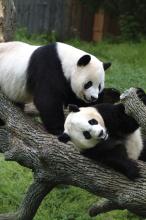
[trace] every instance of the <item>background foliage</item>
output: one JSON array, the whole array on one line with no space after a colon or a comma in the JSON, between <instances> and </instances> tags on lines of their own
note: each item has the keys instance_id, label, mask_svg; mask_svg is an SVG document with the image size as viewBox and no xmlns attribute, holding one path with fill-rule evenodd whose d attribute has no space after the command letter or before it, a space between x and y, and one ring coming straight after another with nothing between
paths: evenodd
<instances>
[{"instance_id":1,"label":"background foliage","mask_svg":"<svg viewBox=\"0 0 146 220\"><path fill-rule=\"evenodd\" d=\"M113 16L116 16L119 21L120 26L121 36L123 40L132 40L136 41L146 36L146 27L145 23L146 19L146 1L144 0L96 0L89 0L91 1L85 0L80 0L82 4L87 4L91 9L95 11L95 13L98 8L103 8L109 13Z\"/></svg>"}]
</instances>

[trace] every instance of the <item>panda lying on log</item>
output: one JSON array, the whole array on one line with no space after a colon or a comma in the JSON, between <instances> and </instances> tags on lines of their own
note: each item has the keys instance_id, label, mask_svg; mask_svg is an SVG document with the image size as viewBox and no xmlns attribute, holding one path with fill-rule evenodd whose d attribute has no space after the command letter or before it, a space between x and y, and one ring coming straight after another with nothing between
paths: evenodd
<instances>
[{"instance_id":1,"label":"panda lying on log","mask_svg":"<svg viewBox=\"0 0 146 220\"><path fill-rule=\"evenodd\" d=\"M84 103L89 103L97 101L99 94L104 90L104 84L105 70L110 67L111 63L103 63L94 56L69 45L62 43L55 43L44 46L36 46L21 42L8 42L6 43L0 43L0 87L3 93L11 100L20 105L33 101L40 114L42 120L48 132L55 134L59 134L63 132L64 119L63 106L67 106L69 103L73 104L77 104L80 106Z\"/></svg>"},{"instance_id":2,"label":"panda lying on log","mask_svg":"<svg viewBox=\"0 0 146 220\"><path fill-rule=\"evenodd\" d=\"M145 161L146 159L141 157L142 153L145 148L145 145L142 138L141 131L138 124L135 119L129 116L125 113L124 105L120 103L116 104L102 103L104 104L98 104L91 107L79 107L75 105L70 105L68 109L72 112L67 116L64 127L64 132L59 138L60 141L65 142L72 141L84 156L100 162L122 173L132 180L140 176L139 169L136 160L140 158Z\"/></svg>"}]
</instances>

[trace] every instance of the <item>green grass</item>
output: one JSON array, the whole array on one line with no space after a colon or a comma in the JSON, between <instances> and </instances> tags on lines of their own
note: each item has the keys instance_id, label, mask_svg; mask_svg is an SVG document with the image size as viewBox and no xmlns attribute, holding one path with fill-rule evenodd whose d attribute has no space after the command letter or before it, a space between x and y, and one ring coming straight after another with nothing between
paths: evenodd
<instances>
[{"instance_id":1,"label":"green grass","mask_svg":"<svg viewBox=\"0 0 146 220\"><path fill-rule=\"evenodd\" d=\"M105 42L96 44L92 43L81 42L77 40L74 40L66 42L73 45L93 54L99 58L104 61L112 61L112 67L107 71L106 76L106 87L114 87L123 91L128 88L132 86L141 87L146 89L146 41L136 44L126 43L122 43L118 44L110 43ZM81 189L73 187L68 187L62 186L55 189L45 198L40 207L34 220L89 220L93 219L100 220L137 220L141 219L133 215L126 211L115 211L101 215L95 218L90 218L88 215L88 209L90 205L99 199L93 195ZM14 162L5 162L2 155L0 157L0 213L9 212L13 211L17 209L28 187L32 181L32 175L30 171ZM26 36L26 34L18 33L15 40L20 40L37 44L45 44L48 40L52 41L53 37L50 39L45 36L41 37L34 37Z\"/></svg>"}]
</instances>

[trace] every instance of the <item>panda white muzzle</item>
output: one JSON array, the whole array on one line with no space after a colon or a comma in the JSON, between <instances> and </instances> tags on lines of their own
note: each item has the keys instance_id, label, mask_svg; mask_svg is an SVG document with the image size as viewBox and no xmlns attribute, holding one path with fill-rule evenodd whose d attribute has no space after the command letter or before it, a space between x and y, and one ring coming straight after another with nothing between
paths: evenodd
<instances>
[{"instance_id":1,"label":"panda white muzzle","mask_svg":"<svg viewBox=\"0 0 146 220\"><path fill-rule=\"evenodd\" d=\"M93 126L93 128L92 128L90 133L92 137L98 140L107 140L108 136L108 135L107 131L101 126L99 125L95 126L97 125Z\"/></svg>"}]
</instances>

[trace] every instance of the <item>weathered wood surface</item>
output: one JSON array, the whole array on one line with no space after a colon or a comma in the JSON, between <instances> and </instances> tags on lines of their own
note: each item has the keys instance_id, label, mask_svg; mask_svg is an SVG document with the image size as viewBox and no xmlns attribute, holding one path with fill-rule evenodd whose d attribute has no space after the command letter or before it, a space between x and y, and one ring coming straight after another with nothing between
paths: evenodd
<instances>
[{"instance_id":1,"label":"weathered wood surface","mask_svg":"<svg viewBox=\"0 0 146 220\"><path fill-rule=\"evenodd\" d=\"M0 42L9 41L13 39L13 37L15 29L16 16L16 12L13 0L0 0Z\"/></svg>"},{"instance_id":2,"label":"weathered wood surface","mask_svg":"<svg viewBox=\"0 0 146 220\"><path fill-rule=\"evenodd\" d=\"M146 137L146 107L142 101L140 101L136 93L137 89L135 88L130 88L129 90L125 91L126 92L122 95L122 99L121 100L125 106L126 113L129 115L130 115L135 118L141 127L142 127L143 133Z\"/></svg>"},{"instance_id":3,"label":"weathered wood surface","mask_svg":"<svg viewBox=\"0 0 146 220\"><path fill-rule=\"evenodd\" d=\"M79 154L75 148L71 145L67 145L60 143L56 137L48 134L45 130L27 116L26 116L15 107L0 92L0 116L6 123L6 127L0 128L0 151L5 154L5 159L8 160L16 161L20 164L31 169L34 174L34 182L29 188L24 199L17 212L10 215L6 214L0 215L0 219L32 220L41 202L48 193L58 184L67 184L77 186L87 190L96 195L107 198L103 205L103 211L100 204L100 213L114 209L127 209L136 214L146 217L146 164L142 162L139 162L139 166L141 170L141 177L134 182L129 180L124 176L114 171L101 166L86 158Z\"/></svg>"}]
</instances>

